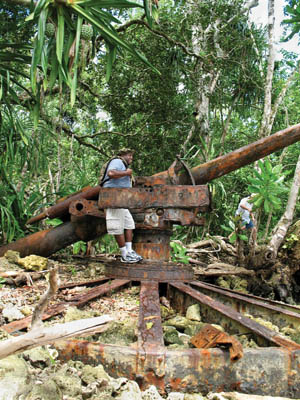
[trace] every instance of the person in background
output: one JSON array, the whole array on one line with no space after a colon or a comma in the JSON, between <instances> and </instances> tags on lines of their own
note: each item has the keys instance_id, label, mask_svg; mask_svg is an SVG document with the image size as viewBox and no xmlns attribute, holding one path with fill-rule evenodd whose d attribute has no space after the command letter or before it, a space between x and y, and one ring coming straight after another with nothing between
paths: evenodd
<instances>
[{"instance_id":1,"label":"person in background","mask_svg":"<svg viewBox=\"0 0 300 400\"><path fill-rule=\"evenodd\" d=\"M252 194L252 195L242 198L239 204L235 214L237 216L238 214L241 218L242 222L242 226L241 228L242 230L249 229L253 231L256 230L255 225L255 221L253 213L252 214L253 203L250 202L251 200L255 195L256 194Z\"/></svg>"},{"instance_id":2,"label":"person in background","mask_svg":"<svg viewBox=\"0 0 300 400\"><path fill-rule=\"evenodd\" d=\"M135 224L132 215L128 209L112 209L108 208L106 211L106 222L107 232L115 237L117 243L121 254L121 262L126 263L135 263L140 262L143 258L134 251L132 247L133 230L135 229ZM111 159L107 165L102 181L101 186L107 188L128 188L132 187L132 169L129 167L133 161L134 151L130 149L121 149L115 158Z\"/></svg>"}]
</instances>

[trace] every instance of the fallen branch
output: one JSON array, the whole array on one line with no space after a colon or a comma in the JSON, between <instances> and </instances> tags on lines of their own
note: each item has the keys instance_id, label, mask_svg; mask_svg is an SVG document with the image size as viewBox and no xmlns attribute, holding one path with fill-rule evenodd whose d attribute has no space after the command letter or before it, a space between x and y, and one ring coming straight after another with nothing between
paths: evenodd
<instances>
[{"instance_id":1,"label":"fallen branch","mask_svg":"<svg viewBox=\"0 0 300 400\"><path fill-rule=\"evenodd\" d=\"M53 343L54 341L65 339L76 336L84 336L89 333L102 332L107 329L107 323L113 320L111 316L104 315L104 316L73 321L62 324L57 324L51 327L38 327L34 328L29 332L23 335L11 338L4 341L0 342L0 360L10 355L20 353L35 347Z\"/></svg>"},{"instance_id":2,"label":"fallen branch","mask_svg":"<svg viewBox=\"0 0 300 400\"><path fill-rule=\"evenodd\" d=\"M221 263L215 262L217 263L213 263L201 268L201 267L195 269L194 271L195 275L200 276L213 276L234 275L254 275L254 271L245 269L245 268L234 266L230 264L225 263Z\"/></svg>"},{"instance_id":3,"label":"fallen branch","mask_svg":"<svg viewBox=\"0 0 300 400\"><path fill-rule=\"evenodd\" d=\"M19 271L11 270L13 271L0 271L0 277L5 278L16 278L25 274L26 274L30 275L32 280L36 280L42 277L43 275L43 273L39 272L24 272L23 270Z\"/></svg>"},{"instance_id":4,"label":"fallen branch","mask_svg":"<svg viewBox=\"0 0 300 400\"><path fill-rule=\"evenodd\" d=\"M21 285L25 284L29 286L33 286L33 281L36 280L40 279L44 274L39 272L34 272L14 271L4 271L0 272L0 277L5 279L5 283L9 285L21 286Z\"/></svg>"},{"instance_id":5,"label":"fallen branch","mask_svg":"<svg viewBox=\"0 0 300 400\"><path fill-rule=\"evenodd\" d=\"M188 249L195 249L200 247L204 247L211 246L215 243L214 242L212 239L205 239L207 240L203 240L193 243L192 243L188 245L187 246Z\"/></svg>"},{"instance_id":6,"label":"fallen branch","mask_svg":"<svg viewBox=\"0 0 300 400\"><path fill-rule=\"evenodd\" d=\"M43 326L42 320L42 316L48 304L51 299L56 293L59 285L58 282L58 268L56 265L56 267L50 270L49 277L49 286L45 294L40 298L39 302L35 308L33 312L31 323L31 329L37 328Z\"/></svg>"},{"instance_id":7,"label":"fallen branch","mask_svg":"<svg viewBox=\"0 0 300 400\"><path fill-rule=\"evenodd\" d=\"M188 254L193 253L195 254L200 253L210 253L219 252L221 251L221 247L222 246L218 245L217 248L211 249L212 250L204 249L188 249L188 248L186 249Z\"/></svg>"}]
</instances>

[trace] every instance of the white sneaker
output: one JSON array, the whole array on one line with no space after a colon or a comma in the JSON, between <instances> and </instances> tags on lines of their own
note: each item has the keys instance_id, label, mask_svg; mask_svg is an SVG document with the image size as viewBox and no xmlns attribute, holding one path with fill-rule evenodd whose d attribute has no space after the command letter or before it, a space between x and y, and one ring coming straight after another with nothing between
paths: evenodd
<instances>
[{"instance_id":1,"label":"white sneaker","mask_svg":"<svg viewBox=\"0 0 300 400\"><path fill-rule=\"evenodd\" d=\"M137 263L141 260L139 259L133 255L132 255L129 253L127 253L126 256L121 256L121 262L124 263Z\"/></svg>"},{"instance_id":2,"label":"white sneaker","mask_svg":"<svg viewBox=\"0 0 300 400\"><path fill-rule=\"evenodd\" d=\"M143 260L143 257L135 252L134 250L131 251L126 254L131 254L129 255L136 258L140 261Z\"/></svg>"}]
</instances>

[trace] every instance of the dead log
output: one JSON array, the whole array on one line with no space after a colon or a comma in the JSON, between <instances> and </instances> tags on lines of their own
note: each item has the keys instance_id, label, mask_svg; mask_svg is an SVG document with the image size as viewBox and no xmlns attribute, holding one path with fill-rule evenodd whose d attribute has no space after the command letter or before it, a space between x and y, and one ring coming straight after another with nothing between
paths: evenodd
<instances>
[{"instance_id":1,"label":"dead log","mask_svg":"<svg viewBox=\"0 0 300 400\"><path fill-rule=\"evenodd\" d=\"M201 268L202 267L195 268L194 272L196 276L213 276L234 275L254 275L254 271L245 269L245 268L234 266L230 264L218 262L214 263L213 263Z\"/></svg>"},{"instance_id":2,"label":"dead log","mask_svg":"<svg viewBox=\"0 0 300 400\"><path fill-rule=\"evenodd\" d=\"M52 344L56 341L78 336L85 336L89 333L102 332L107 329L107 323L112 321L114 319L106 314L104 316L73 321L62 324L57 324L51 327L38 327L23 335L11 338L4 341L0 342L0 360L10 355L20 353L35 347L48 344Z\"/></svg>"},{"instance_id":3,"label":"dead log","mask_svg":"<svg viewBox=\"0 0 300 400\"><path fill-rule=\"evenodd\" d=\"M23 271L0 271L0 277L5 279L5 283L9 285L11 285L20 286L25 284L29 286L33 286L33 281L36 280L41 279L44 274L45 273L37 272L26 272L22 270Z\"/></svg>"}]
</instances>

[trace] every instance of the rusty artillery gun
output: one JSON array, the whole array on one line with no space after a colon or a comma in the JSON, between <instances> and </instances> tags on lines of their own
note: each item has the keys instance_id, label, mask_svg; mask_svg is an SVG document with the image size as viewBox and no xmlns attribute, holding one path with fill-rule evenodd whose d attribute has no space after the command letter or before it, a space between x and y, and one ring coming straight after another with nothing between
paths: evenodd
<instances>
[{"instance_id":1,"label":"rusty artillery gun","mask_svg":"<svg viewBox=\"0 0 300 400\"><path fill-rule=\"evenodd\" d=\"M300 124L279 132L206 163L190 169L179 159L167 170L148 177L137 178L135 187L128 189L90 187L70 196L28 221L33 223L45 218L62 218L65 222L55 228L36 233L0 248L0 257L9 249L18 251L22 257L31 254L47 256L79 240L89 241L106 233L103 208L128 208L132 211L136 224L133 248L144 257L144 262L132 265L120 264L119 260L106 262L106 273L100 286L91 290L90 299L125 287L132 282L140 282L140 299L137 343L130 347L93 343L75 340L56 345L63 359L80 359L86 362L101 363L112 376L126 376L137 381L143 389L153 383L162 393L173 390L205 393L209 391L230 391L235 390L247 393L277 395L298 398L300 394L300 345L247 317L245 313L253 313L282 326L287 324L292 328L300 325L300 311L295 307L281 304L277 302L218 288L213 285L195 280L192 269L170 262L170 239L173 224L190 225L203 225L202 213L210 210L210 198L207 183L234 170L238 169L300 140ZM162 293L167 295L174 308L183 313L190 304L199 303L201 314L208 323L219 323L230 334L254 335L261 349L246 349L233 355L223 348L171 350L165 347L160 308L160 297ZM212 338L207 337L194 340L194 343L216 343L216 335ZM207 335L214 334L212 329L206 328Z\"/></svg>"}]
</instances>

